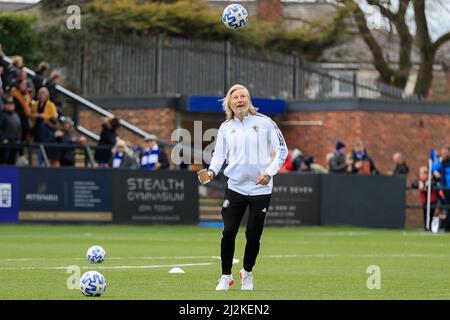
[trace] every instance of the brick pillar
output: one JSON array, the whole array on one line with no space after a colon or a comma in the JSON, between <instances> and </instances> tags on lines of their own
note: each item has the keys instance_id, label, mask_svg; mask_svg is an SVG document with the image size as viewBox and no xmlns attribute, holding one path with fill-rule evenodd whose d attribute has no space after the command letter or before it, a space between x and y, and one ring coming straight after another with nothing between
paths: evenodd
<instances>
[{"instance_id":1,"label":"brick pillar","mask_svg":"<svg viewBox=\"0 0 450 320\"><path fill-rule=\"evenodd\" d=\"M267 21L276 21L282 18L282 9L281 0L257 0L257 9L258 19L264 20Z\"/></svg>"}]
</instances>

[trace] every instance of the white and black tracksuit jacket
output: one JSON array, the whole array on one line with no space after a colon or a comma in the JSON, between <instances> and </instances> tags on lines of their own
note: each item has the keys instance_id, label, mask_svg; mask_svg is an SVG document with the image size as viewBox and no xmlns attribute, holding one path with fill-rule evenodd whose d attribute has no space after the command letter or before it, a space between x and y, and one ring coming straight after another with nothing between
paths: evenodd
<instances>
[{"instance_id":1,"label":"white and black tracksuit jacket","mask_svg":"<svg viewBox=\"0 0 450 320\"><path fill-rule=\"evenodd\" d=\"M243 195L251 196L268 194L272 193L273 179L266 185L256 185L257 178L262 175L266 174L272 177L276 174L285 161L288 151L285 141L281 132L274 121L270 118L264 115L258 113L254 115L250 114L244 118L242 122L237 118L225 121L221 125L219 129L212 159L209 168L216 175L218 174L225 160L226 160L228 165L224 171L224 175L228 177L228 188Z\"/></svg>"}]
</instances>

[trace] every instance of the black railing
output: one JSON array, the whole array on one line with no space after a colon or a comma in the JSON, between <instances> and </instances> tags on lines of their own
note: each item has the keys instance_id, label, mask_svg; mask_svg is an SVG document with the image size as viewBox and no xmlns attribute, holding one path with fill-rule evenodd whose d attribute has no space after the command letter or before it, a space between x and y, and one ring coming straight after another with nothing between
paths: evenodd
<instances>
[{"instance_id":1,"label":"black railing","mask_svg":"<svg viewBox=\"0 0 450 320\"><path fill-rule=\"evenodd\" d=\"M96 161L95 163L94 156L95 150L111 150L112 147L100 145L78 144L49 143L29 143L26 142L22 143L0 143L0 154L3 149L12 149L16 152L25 154L28 161L28 165L33 166L33 155L38 159L38 165L48 167L50 166L50 162L47 153L49 149L60 151L68 150L77 151L82 151L84 158L84 167L95 167Z\"/></svg>"},{"instance_id":2,"label":"black railing","mask_svg":"<svg viewBox=\"0 0 450 320\"><path fill-rule=\"evenodd\" d=\"M400 88L381 83L372 77L368 77L353 67L336 68L332 66L303 60L295 54L282 54L274 52L262 52L253 48L245 49L234 46L229 40L213 41L186 39L175 37L152 36L144 39L134 38L121 40L112 38L106 39L86 39L84 44L78 44L69 52L70 58L67 64L68 75L67 81L83 95L90 97L144 97L166 95L225 95L229 87L235 83L244 83L251 91L253 96L285 99L308 100L350 98L404 100L421 100L420 96L414 94L408 95Z\"/></svg>"}]
</instances>

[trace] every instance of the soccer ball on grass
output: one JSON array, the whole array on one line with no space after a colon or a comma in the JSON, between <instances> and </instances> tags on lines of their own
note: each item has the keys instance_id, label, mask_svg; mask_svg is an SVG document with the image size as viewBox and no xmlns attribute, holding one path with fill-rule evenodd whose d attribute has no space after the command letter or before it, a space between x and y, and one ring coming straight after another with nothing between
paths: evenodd
<instances>
[{"instance_id":1,"label":"soccer ball on grass","mask_svg":"<svg viewBox=\"0 0 450 320\"><path fill-rule=\"evenodd\" d=\"M88 271L81 276L80 281L80 290L83 295L91 297L98 297L102 295L105 291L107 286L105 277L100 273L96 271Z\"/></svg>"},{"instance_id":2,"label":"soccer ball on grass","mask_svg":"<svg viewBox=\"0 0 450 320\"><path fill-rule=\"evenodd\" d=\"M106 254L105 250L100 246L96 245L91 247L90 247L87 252L87 258L89 262L94 263L101 263L104 261Z\"/></svg>"}]
</instances>

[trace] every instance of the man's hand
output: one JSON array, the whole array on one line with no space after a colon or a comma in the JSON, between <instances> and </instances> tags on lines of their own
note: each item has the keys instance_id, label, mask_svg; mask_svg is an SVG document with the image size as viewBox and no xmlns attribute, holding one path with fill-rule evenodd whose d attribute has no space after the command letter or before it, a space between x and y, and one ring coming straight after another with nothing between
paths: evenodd
<instances>
[{"instance_id":1,"label":"man's hand","mask_svg":"<svg viewBox=\"0 0 450 320\"><path fill-rule=\"evenodd\" d=\"M259 184L263 185L267 185L269 182L271 178L269 175L263 175L259 176L256 182L257 186Z\"/></svg>"}]
</instances>

